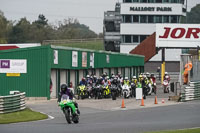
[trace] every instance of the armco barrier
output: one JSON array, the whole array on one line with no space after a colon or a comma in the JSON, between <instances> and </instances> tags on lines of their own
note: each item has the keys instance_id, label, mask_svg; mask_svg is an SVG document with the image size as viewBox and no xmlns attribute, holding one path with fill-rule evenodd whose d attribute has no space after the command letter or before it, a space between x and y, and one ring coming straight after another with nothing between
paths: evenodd
<instances>
[{"instance_id":1,"label":"armco barrier","mask_svg":"<svg viewBox=\"0 0 200 133\"><path fill-rule=\"evenodd\" d=\"M185 102L186 101L196 100L200 100L200 81L196 82L190 82L189 86L185 87L185 89L183 93L181 93L181 101Z\"/></svg>"},{"instance_id":2,"label":"armco barrier","mask_svg":"<svg viewBox=\"0 0 200 133\"><path fill-rule=\"evenodd\" d=\"M4 96L0 96L0 113L8 113L22 110L26 108L25 103L25 92L23 93L21 93L13 95Z\"/></svg>"}]
</instances>

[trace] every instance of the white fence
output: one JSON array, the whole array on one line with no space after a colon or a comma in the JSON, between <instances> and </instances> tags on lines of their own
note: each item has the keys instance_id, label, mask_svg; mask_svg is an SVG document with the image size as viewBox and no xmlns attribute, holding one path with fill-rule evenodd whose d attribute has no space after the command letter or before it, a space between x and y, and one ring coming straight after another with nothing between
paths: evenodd
<instances>
[{"instance_id":1,"label":"white fence","mask_svg":"<svg viewBox=\"0 0 200 133\"><path fill-rule=\"evenodd\" d=\"M26 108L25 103L25 92L23 93L21 93L13 95L4 96L0 96L0 113L8 113L22 110Z\"/></svg>"}]
</instances>

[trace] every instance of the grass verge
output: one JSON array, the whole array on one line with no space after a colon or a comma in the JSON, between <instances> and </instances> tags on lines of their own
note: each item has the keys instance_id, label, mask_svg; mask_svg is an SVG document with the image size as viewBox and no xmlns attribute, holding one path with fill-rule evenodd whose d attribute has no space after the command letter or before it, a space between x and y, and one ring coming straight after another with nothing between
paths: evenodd
<instances>
[{"instance_id":1,"label":"grass verge","mask_svg":"<svg viewBox=\"0 0 200 133\"><path fill-rule=\"evenodd\" d=\"M48 118L48 116L44 114L42 114L38 112L32 111L31 109L27 108L24 110L20 111L11 113L1 114L0 115L0 124L7 124L11 123L24 122L39 120L46 119Z\"/></svg>"},{"instance_id":2,"label":"grass verge","mask_svg":"<svg viewBox=\"0 0 200 133\"><path fill-rule=\"evenodd\" d=\"M200 128L195 128L197 129L188 129L180 130L166 131L150 132L144 132L147 133L200 133Z\"/></svg>"},{"instance_id":3,"label":"grass verge","mask_svg":"<svg viewBox=\"0 0 200 133\"><path fill-rule=\"evenodd\" d=\"M103 41L91 41L93 42L88 42L76 43L62 44L58 44L56 45L63 46L72 47L77 48L81 48L95 50L104 50L104 46Z\"/></svg>"}]
</instances>

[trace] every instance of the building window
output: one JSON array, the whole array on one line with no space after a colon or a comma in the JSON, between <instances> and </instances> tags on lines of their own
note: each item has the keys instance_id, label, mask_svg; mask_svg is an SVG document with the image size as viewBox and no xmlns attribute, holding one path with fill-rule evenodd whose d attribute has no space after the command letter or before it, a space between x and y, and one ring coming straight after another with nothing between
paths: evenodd
<instances>
[{"instance_id":1,"label":"building window","mask_svg":"<svg viewBox=\"0 0 200 133\"><path fill-rule=\"evenodd\" d=\"M169 0L163 0L163 3L169 3Z\"/></svg>"},{"instance_id":2,"label":"building window","mask_svg":"<svg viewBox=\"0 0 200 133\"><path fill-rule=\"evenodd\" d=\"M171 0L171 3L179 3L179 0Z\"/></svg>"},{"instance_id":3,"label":"building window","mask_svg":"<svg viewBox=\"0 0 200 133\"><path fill-rule=\"evenodd\" d=\"M133 41L134 43L138 43L139 41L139 36L137 35L133 35Z\"/></svg>"},{"instance_id":4,"label":"building window","mask_svg":"<svg viewBox=\"0 0 200 133\"><path fill-rule=\"evenodd\" d=\"M169 16L163 16L163 23L169 23L170 22L169 19L170 21Z\"/></svg>"},{"instance_id":5,"label":"building window","mask_svg":"<svg viewBox=\"0 0 200 133\"><path fill-rule=\"evenodd\" d=\"M156 3L162 3L162 0L156 0Z\"/></svg>"},{"instance_id":6,"label":"building window","mask_svg":"<svg viewBox=\"0 0 200 133\"><path fill-rule=\"evenodd\" d=\"M155 23L162 23L162 16L160 15L156 16L155 17Z\"/></svg>"},{"instance_id":7,"label":"building window","mask_svg":"<svg viewBox=\"0 0 200 133\"><path fill-rule=\"evenodd\" d=\"M140 43L144 40L145 40L147 36L145 35L141 35L140 38Z\"/></svg>"},{"instance_id":8,"label":"building window","mask_svg":"<svg viewBox=\"0 0 200 133\"><path fill-rule=\"evenodd\" d=\"M139 2L139 0L133 0L133 3Z\"/></svg>"},{"instance_id":9,"label":"building window","mask_svg":"<svg viewBox=\"0 0 200 133\"><path fill-rule=\"evenodd\" d=\"M131 15L127 15L123 17L125 17L125 23L131 23L132 21L132 16Z\"/></svg>"},{"instance_id":10,"label":"building window","mask_svg":"<svg viewBox=\"0 0 200 133\"><path fill-rule=\"evenodd\" d=\"M124 3L132 3L132 0L124 0Z\"/></svg>"},{"instance_id":11,"label":"building window","mask_svg":"<svg viewBox=\"0 0 200 133\"><path fill-rule=\"evenodd\" d=\"M153 15L149 15L148 18L148 23L154 23L154 16Z\"/></svg>"},{"instance_id":12,"label":"building window","mask_svg":"<svg viewBox=\"0 0 200 133\"><path fill-rule=\"evenodd\" d=\"M140 3L147 3L147 0L140 0Z\"/></svg>"},{"instance_id":13,"label":"building window","mask_svg":"<svg viewBox=\"0 0 200 133\"><path fill-rule=\"evenodd\" d=\"M179 16L171 16L171 23L178 23L178 19L176 18Z\"/></svg>"},{"instance_id":14,"label":"building window","mask_svg":"<svg viewBox=\"0 0 200 133\"><path fill-rule=\"evenodd\" d=\"M140 18L140 23L147 23L147 16L145 15L141 15Z\"/></svg>"},{"instance_id":15,"label":"building window","mask_svg":"<svg viewBox=\"0 0 200 133\"><path fill-rule=\"evenodd\" d=\"M135 23L139 23L139 16L138 15L134 15L133 18L133 22Z\"/></svg>"},{"instance_id":16,"label":"building window","mask_svg":"<svg viewBox=\"0 0 200 133\"><path fill-rule=\"evenodd\" d=\"M125 43L131 43L132 42L131 39L131 35L125 35Z\"/></svg>"},{"instance_id":17,"label":"building window","mask_svg":"<svg viewBox=\"0 0 200 133\"><path fill-rule=\"evenodd\" d=\"M155 3L155 1L153 0L148 0L148 3Z\"/></svg>"}]
</instances>

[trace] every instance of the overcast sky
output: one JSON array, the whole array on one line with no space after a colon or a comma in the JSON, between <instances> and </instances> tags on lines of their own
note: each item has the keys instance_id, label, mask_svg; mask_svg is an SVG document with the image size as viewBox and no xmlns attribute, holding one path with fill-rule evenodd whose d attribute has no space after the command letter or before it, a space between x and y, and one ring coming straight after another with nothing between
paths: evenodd
<instances>
[{"instance_id":1,"label":"overcast sky","mask_svg":"<svg viewBox=\"0 0 200 133\"><path fill-rule=\"evenodd\" d=\"M44 14L49 21L50 23L55 24L59 21L63 21L64 19L71 18L77 18L81 24L84 24L90 27L90 29L96 32L97 33L103 32L103 23L104 11L110 10L114 10L115 4L118 1L122 1L120 0L0 0L0 10L4 12L5 17L10 20L17 20L17 22L20 18L25 17L30 21L32 21L36 20L39 14ZM198 3L200 3L200 0L188 0L188 8L190 11L190 8L194 6Z\"/></svg>"}]
</instances>

